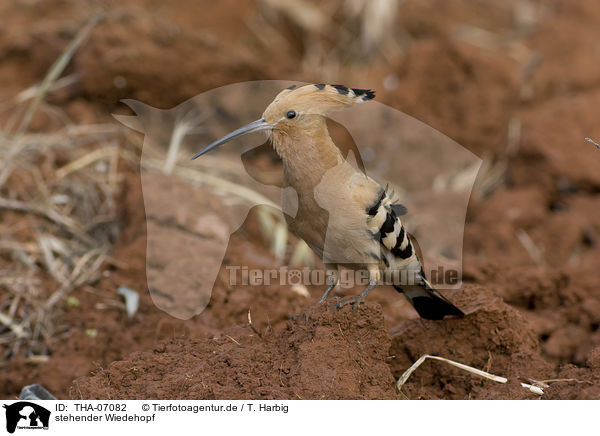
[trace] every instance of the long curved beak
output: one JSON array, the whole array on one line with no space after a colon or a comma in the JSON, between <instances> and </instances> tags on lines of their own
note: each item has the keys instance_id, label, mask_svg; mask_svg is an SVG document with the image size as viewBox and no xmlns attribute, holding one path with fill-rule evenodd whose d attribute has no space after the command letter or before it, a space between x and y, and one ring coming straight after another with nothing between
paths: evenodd
<instances>
[{"instance_id":1,"label":"long curved beak","mask_svg":"<svg viewBox=\"0 0 600 436\"><path fill-rule=\"evenodd\" d=\"M267 130L273 127L263 119L265 118L262 118L233 131L230 133L215 141L209 145L201 151L192 157L192 161L193 160L201 156L215 148L238 137L249 133L263 130Z\"/></svg>"}]
</instances>

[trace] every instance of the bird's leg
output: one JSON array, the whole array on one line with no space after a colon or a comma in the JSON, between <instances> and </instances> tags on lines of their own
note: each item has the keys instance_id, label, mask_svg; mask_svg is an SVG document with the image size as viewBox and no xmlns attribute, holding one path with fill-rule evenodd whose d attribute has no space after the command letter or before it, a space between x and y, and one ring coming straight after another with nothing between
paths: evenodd
<instances>
[{"instance_id":1,"label":"bird's leg","mask_svg":"<svg viewBox=\"0 0 600 436\"><path fill-rule=\"evenodd\" d=\"M319 300L319 304L320 304L326 301L326 300L333 289L337 284L337 282L330 282L329 286L327 288L322 296Z\"/></svg>"},{"instance_id":2,"label":"bird's leg","mask_svg":"<svg viewBox=\"0 0 600 436\"><path fill-rule=\"evenodd\" d=\"M339 278L337 267L335 269L331 269L327 268L328 274L329 272L328 279L329 285L322 296L319 301L319 304L325 302L331 292L335 287L338 284Z\"/></svg>"},{"instance_id":3,"label":"bird's leg","mask_svg":"<svg viewBox=\"0 0 600 436\"><path fill-rule=\"evenodd\" d=\"M378 280L372 276L369 281L369 285L357 296L344 299L338 302L335 306L336 310L350 303L353 303L353 310L356 310L360 304L364 302L369 293L378 285Z\"/></svg>"}]
</instances>

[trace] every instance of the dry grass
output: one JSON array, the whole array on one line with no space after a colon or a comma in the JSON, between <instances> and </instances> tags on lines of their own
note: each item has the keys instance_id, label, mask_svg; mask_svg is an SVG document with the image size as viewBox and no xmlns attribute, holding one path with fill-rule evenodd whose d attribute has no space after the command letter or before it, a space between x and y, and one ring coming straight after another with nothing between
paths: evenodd
<instances>
[{"instance_id":1,"label":"dry grass","mask_svg":"<svg viewBox=\"0 0 600 436\"><path fill-rule=\"evenodd\" d=\"M304 72L310 74L318 71L320 76L327 80L337 78L345 64L368 62L373 57L379 56L386 60L397 59L404 52L403 41L406 36L402 29L398 29L395 21L401 1L397 0L353 0L345 2L317 2L309 0L291 0L283 2L276 0L260 0L257 14L246 22L247 27L254 36L259 46L277 46L282 52L291 53L299 52Z\"/></svg>"},{"instance_id":2,"label":"dry grass","mask_svg":"<svg viewBox=\"0 0 600 436\"><path fill-rule=\"evenodd\" d=\"M427 359L441 361L465 371L502 384L509 382L507 378L491 374L491 373L442 357L430 355L423 355L409 368L404 372L397 382L397 388L400 393L402 388L402 387L407 381L411 374ZM544 394L543 386L538 383L529 384L520 382L521 386L533 393L540 396Z\"/></svg>"},{"instance_id":3,"label":"dry grass","mask_svg":"<svg viewBox=\"0 0 600 436\"><path fill-rule=\"evenodd\" d=\"M29 89L4 106L23 116L17 120L13 119L0 131L0 154L4 157L0 166L0 352L3 360L22 353L32 361L43 361L61 327L56 325L57 316L70 292L76 288L97 279L103 263L110 262L109 252L118 232L116 217L115 195L119 188L118 162L119 158L119 130L112 126L74 126L67 121L62 129L43 134L29 132L28 128L47 94L62 87L59 77L70 59L100 18L95 16L83 27L49 71L42 83ZM66 82L71 83L77 77L72 77Z\"/></svg>"},{"instance_id":4,"label":"dry grass","mask_svg":"<svg viewBox=\"0 0 600 436\"><path fill-rule=\"evenodd\" d=\"M61 141L59 135L23 135L21 139L22 146L3 167L8 181L0 191L0 266L4 269L0 283L0 348L3 358L13 356L21 350L28 354L47 354L52 337L58 332L54 322L57 306L72 290L97 278L102 265L109 259L109 252L118 232L114 199L119 187L119 176L117 169L119 150L117 143L106 143L103 135L98 136L92 129L82 135L96 150L88 154L89 146L84 149L72 146L66 134ZM72 157L67 164L58 166L57 152ZM0 142L0 154L13 145L9 137Z\"/></svg>"}]
</instances>

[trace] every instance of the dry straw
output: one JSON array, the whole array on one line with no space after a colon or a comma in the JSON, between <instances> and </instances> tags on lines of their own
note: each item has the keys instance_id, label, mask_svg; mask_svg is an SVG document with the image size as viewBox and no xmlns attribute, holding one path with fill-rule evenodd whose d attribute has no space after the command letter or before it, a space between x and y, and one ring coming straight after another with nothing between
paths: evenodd
<instances>
[{"instance_id":1,"label":"dry straw","mask_svg":"<svg viewBox=\"0 0 600 436\"><path fill-rule=\"evenodd\" d=\"M97 279L103 264L111 261L108 253L117 234L116 208L114 198L118 187L117 160L119 156L119 131L112 126L76 126L69 124L54 132L41 134L28 132L28 128L47 94L70 85L78 79L74 76L58 79L66 66L101 17L96 15L84 25L51 68L41 83L17 95L9 105L16 106L15 113L24 113L14 132L11 123L0 132L0 152L4 157L0 165L0 350L3 361L22 352L31 362L44 362L55 337L63 332L64 328L56 324L57 315L65 304L61 304L72 290ZM57 153L67 157L68 163L58 167ZM26 181L26 188L21 187L11 181Z\"/></svg>"},{"instance_id":2,"label":"dry straw","mask_svg":"<svg viewBox=\"0 0 600 436\"><path fill-rule=\"evenodd\" d=\"M397 382L397 389L401 392L402 387L407 381L412 374L426 359L430 359L444 362L465 371L493 381L504 384L507 383L508 379L504 377L498 376L458 362L442 357L430 355L423 355L409 368L404 372ZM544 392L542 387L530 384L521 383L521 386L526 388L536 395L543 395Z\"/></svg>"}]
</instances>

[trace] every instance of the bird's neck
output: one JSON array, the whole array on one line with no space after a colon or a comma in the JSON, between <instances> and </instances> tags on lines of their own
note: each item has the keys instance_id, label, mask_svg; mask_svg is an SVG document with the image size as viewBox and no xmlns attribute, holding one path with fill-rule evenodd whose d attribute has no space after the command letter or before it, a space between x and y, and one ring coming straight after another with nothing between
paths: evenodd
<instances>
[{"instance_id":1,"label":"bird's neck","mask_svg":"<svg viewBox=\"0 0 600 436\"><path fill-rule=\"evenodd\" d=\"M342 155L330 136L324 119L311 124L310 128L284 133L273 132L273 145L276 151L282 159L284 170L284 178L287 185L293 187L299 192L313 188L319 184L324 174L332 168L340 164L343 160Z\"/></svg>"}]
</instances>

